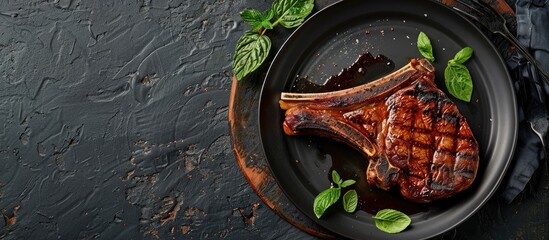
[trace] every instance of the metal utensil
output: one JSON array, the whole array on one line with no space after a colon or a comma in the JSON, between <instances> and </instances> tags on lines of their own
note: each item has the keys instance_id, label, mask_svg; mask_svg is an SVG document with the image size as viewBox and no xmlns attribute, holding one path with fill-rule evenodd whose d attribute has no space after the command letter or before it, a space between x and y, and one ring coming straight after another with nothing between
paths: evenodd
<instances>
[{"instance_id":1,"label":"metal utensil","mask_svg":"<svg viewBox=\"0 0 549 240\"><path fill-rule=\"evenodd\" d=\"M500 35L505 39L516 47L527 61L528 80L519 75L519 84L521 85L519 93L519 98L523 104L526 117L531 129L540 138L543 153L547 156L547 149L548 145L546 140L549 126L549 115L544 105L538 101L534 100L532 95L527 91L532 90L533 84L543 84L542 82L536 83L533 79L535 77L531 67L532 66L536 69L539 76L547 84L549 84L549 74L541 68L540 64L536 60L525 47L523 47L520 43L508 29L506 19L488 4L480 0L455 0L465 9L455 6L452 8L477 23L477 25L482 27L487 31Z\"/></svg>"},{"instance_id":2,"label":"metal utensil","mask_svg":"<svg viewBox=\"0 0 549 240\"><path fill-rule=\"evenodd\" d=\"M478 25L495 34L499 34L517 48L520 52L536 69L543 80L549 85L549 75L529 52L526 48L521 45L520 43L508 29L506 25L507 22L505 18L495 10L488 4L480 0L456 0L464 9L454 6L453 9L478 23Z\"/></svg>"}]
</instances>

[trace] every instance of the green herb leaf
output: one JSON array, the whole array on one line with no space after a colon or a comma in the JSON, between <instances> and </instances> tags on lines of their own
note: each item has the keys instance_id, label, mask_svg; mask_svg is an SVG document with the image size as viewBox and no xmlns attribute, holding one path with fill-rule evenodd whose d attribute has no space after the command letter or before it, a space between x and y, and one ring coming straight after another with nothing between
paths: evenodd
<instances>
[{"instance_id":1,"label":"green herb leaf","mask_svg":"<svg viewBox=\"0 0 549 240\"><path fill-rule=\"evenodd\" d=\"M343 197L343 206L346 212L352 213L353 212L356 210L358 203L358 196L356 190L353 189L346 192Z\"/></svg>"},{"instance_id":2,"label":"green herb leaf","mask_svg":"<svg viewBox=\"0 0 549 240\"><path fill-rule=\"evenodd\" d=\"M435 60L431 43L429 38L424 32L420 32L417 41L417 45L418 49L422 56L423 56L432 62L436 61Z\"/></svg>"},{"instance_id":3,"label":"green herb leaf","mask_svg":"<svg viewBox=\"0 0 549 240\"><path fill-rule=\"evenodd\" d=\"M410 217L403 213L399 211L391 209L383 209L378 212L373 218L375 219L375 223L376 227L382 231L389 233L397 233L402 231L410 225L411 221Z\"/></svg>"},{"instance_id":4,"label":"green herb leaf","mask_svg":"<svg viewBox=\"0 0 549 240\"><path fill-rule=\"evenodd\" d=\"M241 80L250 73L254 71L264 62L267 57L271 47L271 42L269 38L264 35L260 35L257 31L249 30L238 40L233 61L233 72L235 75L237 80Z\"/></svg>"},{"instance_id":5,"label":"green herb leaf","mask_svg":"<svg viewBox=\"0 0 549 240\"><path fill-rule=\"evenodd\" d=\"M472 55L473 53L473 49L469 47L465 47L456 54L453 60L449 60L462 64L466 62Z\"/></svg>"},{"instance_id":6,"label":"green herb leaf","mask_svg":"<svg viewBox=\"0 0 549 240\"><path fill-rule=\"evenodd\" d=\"M356 183L356 181L352 179L347 179L349 180L342 181L344 182L340 184L342 185L340 185L342 188L350 186Z\"/></svg>"},{"instance_id":7,"label":"green herb leaf","mask_svg":"<svg viewBox=\"0 0 549 240\"><path fill-rule=\"evenodd\" d=\"M459 99L468 102L470 102L473 89L473 83L469 72L466 66L462 64L453 61L449 61L447 66L444 72L446 86L450 94Z\"/></svg>"},{"instance_id":8,"label":"green herb leaf","mask_svg":"<svg viewBox=\"0 0 549 240\"><path fill-rule=\"evenodd\" d=\"M340 176L337 172L338 171L334 170L332 172L332 181L338 185L338 186L342 184L342 180Z\"/></svg>"},{"instance_id":9,"label":"green herb leaf","mask_svg":"<svg viewBox=\"0 0 549 240\"><path fill-rule=\"evenodd\" d=\"M259 28L271 29L273 28L273 24L269 21L274 17L274 12L270 10L269 10L264 13L259 12L258 10L252 9L246 9L242 11L241 10L240 15L245 22L252 26L253 29L256 30L261 29Z\"/></svg>"},{"instance_id":10,"label":"green herb leaf","mask_svg":"<svg viewBox=\"0 0 549 240\"><path fill-rule=\"evenodd\" d=\"M278 23L287 28L291 28L299 26L304 20L311 12L314 6L314 0L275 0L273 3L272 8L274 15L277 20L274 25Z\"/></svg>"},{"instance_id":11,"label":"green herb leaf","mask_svg":"<svg viewBox=\"0 0 549 240\"><path fill-rule=\"evenodd\" d=\"M326 210L329 207L335 203L339 198L341 193L341 189L339 188L328 188L317 195L314 200L313 209L314 213L318 219L319 218L320 218Z\"/></svg>"},{"instance_id":12,"label":"green herb leaf","mask_svg":"<svg viewBox=\"0 0 549 240\"><path fill-rule=\"evenodd\" d=\"M241 80L249 74L257 69L264 62L268 55L271 47L271 40L264 34L266 30L271 29L279 23L286 28L298 27L311 12L314 6L314 0L274 0L272 8L263 13L253 9L245 9L239 13L245 22L251 25L253 29L244 33L237 43L233 60L233 73L237 80ZM276 15L276 20L273 24L271 21Z\"/></svg>"}]
</instances>

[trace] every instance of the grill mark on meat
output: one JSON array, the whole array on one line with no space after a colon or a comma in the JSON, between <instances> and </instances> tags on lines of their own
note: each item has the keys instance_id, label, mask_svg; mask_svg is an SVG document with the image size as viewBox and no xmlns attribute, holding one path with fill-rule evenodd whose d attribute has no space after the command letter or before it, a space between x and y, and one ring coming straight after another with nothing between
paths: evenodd
<instances>
[{"instance_id":1,"label":"grill mark on meat","mask_svg":"<svg viewBox=\"0 0 549 240\"><path fill-rule=\"evenodd\" d=\"M414 147L418 148L418 145L422 145L424 143L416 141L415 137L414 139L414 134L416 130L416 123L415 119L417 119L417 116L419 107L418 105L414 105L412 109L412 120L413 118L412 124L412 128L408 130L411 134L411 138L408 145L408 150L409 152L413 152ZM408 161L408 166L410 166L409 161L410 163L410 158Z\"/></svg>"},{"instance_id":2,"label":"grill mark on meat","mask_svg":"<svg viewBox=\"0 0 549 240\"><path fill-rule=\"evenodd\" d=\"M428 114L432 116L432 119L437 119L434 121L432 121L431 129L434 130L431 135L432 136L431 143L434 144L438 136L440 138L441 133L437 130L436 126L439 119L438 114L441 108L442 102L438 101L438 94L432 91L429 91L419 97L420 102L427 103L434 103L435 108ZM439 149L435 149L435 146L432 146L433 151L431 153L433 154L429 158L429 164L427 165L431 167L431 173L437 169L433 169L434 165L434 158L436 153ZM429 173L427 180L427 185L433 187L433 175ZM416 84L415 90L419 92L422 89L418 88L422 85ZM423 191L422 194L426 194Z\"/></svg>"},{"instance_id":3,"label":"grill mark on meat","mask_svg":"<svg viewBox=\"0 0 549 240\"><path fill-rule=\"evenodd\" d=\"M308 94L283 93L280 102L281 109L287 110L284 125L284 132L290 135L310 134L330 137L348 144L358 150L370 161L366 174L368 183L386 190L396 186L406 199L417 202L427 202L451 196L469 187L476 176L478 165L478 146L465 119L459 112L454 103L433 84L434 69L428 61L413 59L408 65L385 77L379 79L371 83L352 88L328 93Z\"/></svg>"},{"instance_id":4,"label":"grill mark on meat","mask_svg":"<svg viewBox=\"0 0 549 240\"><path fill-rule=\"evenodd\" d=\"M433 149L433 148L431 144L425 144L415 141L410 141L411 143L414 147L418 147L420 149L433 151ZM445 154L452 155L452 156L457 154L461 152L457 152L455 149L448 150L450 149L436 149L435 151L441 154L447 155ZM458 156L464 159L468 159L473 160L474 158L475 157L471 154L465 154ZM403 158L409 156L407 155L400 155L396 154L400 157Z\"/></svg>"},{"instance_id":5,"label":"grill mark on meat","mask_svg":"<svg viewBox=\"0 0 549 240\"><path fill-rule=\"evenodd\" d=\"M462 152L458 152L456 156L460 158L464 158L472 160L474 160L476 156L472 154Z\"/></svg>"},{"instance_id":6,"label":"grill mark on meat","mask_svg":"<svg viewBox=\"0 0 549 240\"><path fill-rule=\"evenodd\" d=\"M400 127L405 128L409 131L413 131L415 133L422 133L426 134L432 132L432 130L421 128L415 128L411 126L399 125ZM470 141L475 141L475 139L471 136L465 135L461 135L458 133L459 134L455 136L457 138L455 139ZM449 133L437 131L436 133L440 135L442 137L454 137L454 134L455 133ZM362 124L370 124L374 123L373 121L367 122L369 121L363 121ZM459 124L459 121L456 120L456 124ZM359 123L361 122L356 122Z\"/></svg>"},{"instance_id":7,"label":"grill mark on meat","mask_svg":"<svg viewBox=\"0 0 549 240\"><path fill-rule=\"evenodd\" d=\"M452 155L453 157L457 155L457 150L459 138L459 121L457 121L458 116L454 113L448 114L449 113L444 113L443 115L443 119L447 122L454 125L455 127L454 133L454 137L455 141L454 140ZM452 168L452 171L448 171L451 178L450 182L454 182L456 169L455 168L455 161L451 164Z\"/></svg>"},{"instance_id":8,"label":"grill mark on meat","mask_svg":"<svg viewBox=\"0 0 549 240\"><path fill-rule=\"evenodd\" d=\"M456 128L459 127L459 120L458 116L454 113L443 113L442 117L444 120L445 121L451 124L457 125L456 126Z\"/></svg>"}]
</instances>

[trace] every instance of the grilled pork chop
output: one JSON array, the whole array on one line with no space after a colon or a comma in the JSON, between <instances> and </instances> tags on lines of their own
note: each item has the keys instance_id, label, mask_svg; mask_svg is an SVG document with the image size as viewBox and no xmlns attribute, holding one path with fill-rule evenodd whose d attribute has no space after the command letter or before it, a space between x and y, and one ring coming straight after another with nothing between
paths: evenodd
<instances>
[{"instance_id":1,"label":"grilled pork chop","mask_svg":"<svg viewBox=\"0 0 549 240\"><path fill-rule=\"evenodd\" d=\"M402 196L411 201L424 203L451 196L468 188L472 183L476 175L479 161L478 145L465 119L458 110L456 106L434 83L434 68L427 59L412 59L405 67L375 81L349 89L324 93L281 93L280 107L286 111L283 126L285 133L289 135L312 135L332 137L353 147L362 153L370 161L366 173L368 183L385 190L398 186Z\"/></svg>"}]
</instances>

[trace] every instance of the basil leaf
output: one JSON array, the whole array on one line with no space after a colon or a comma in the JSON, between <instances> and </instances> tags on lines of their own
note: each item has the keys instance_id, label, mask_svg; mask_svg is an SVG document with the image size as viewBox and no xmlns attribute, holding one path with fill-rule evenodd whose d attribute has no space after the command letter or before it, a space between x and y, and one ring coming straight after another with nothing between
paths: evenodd
<instances>
[{"instance_id":1,"label":"basil leaf","mask_svg":"<svg viewBox=\"0 0 549 240\"><path fill-rule=\"evenodd\" d=\"M314 213L318 219L319 218L320 218L326 210L329 207L335 203L339 198L341 193L341 189L339 188L328 188L317 195L314 200L313 209Z\"/></svg>"},{"instance_id":2,"label":"basil leaf","mask_svg":"<svg viewBox=\"0 0 549 240\"><path fill-rule=\"evenodd\" d=\"M402 231L410 225L411 221L410 217L403 213L399 211L391 209L383 209L378 212L373 218L375 219L375 223L376 227L382 231L389 233L397 233Z\"/></svg>"},{"instance_id":3,"label":"basil leaf","mask_svg":"<svg viewBox=\"0 0 549 240\"><path fill-rule=\"evenodd\" d=\"M342 188L350 186L354 184L355 182L356 184L356 181L352 179L348 179L348 180L343 181L343 183L341 183L340 187L342 187Z\"/></svg>"},{"instance_id":4,"label":"basil leaf","mask_svg":"<svg viewBox=\"0 0 549 240\"><path fill-rule=\"evenodd\" d=\"M254 71L264 62L267 57L271 47L271 42L269 38L264 35L260 35L257 31L249 30L238 40L233 61L233 72L235 75L237 80L241 80L250 73Z\"/></svg>"},{"instance_id":5,"label":"basil leaf","mask_svg":"<svg viewBox=\"0 0 549 240\"><path fill-rule=\"evenodd\" d=\"M423 56L432 62L436 61L435 60L432 47L430 40L427 35L423 32L420 32L418 36L417 43L417 45L418 49L422 56Z\"/></svg>"},{"instance_id":6,"label":"basil leaf","mask_svg":"<svg viewBox=\"0 0 549 240\"><path fill-rule=\"evenodd\" d=\"M466 66L460 63L459 64L450 60L444 72L445 80L445 84L450 94L459 99L468 102L470 102L473 89L473 83L469 72Z\"/></svg>"},{"instance_id":7,"label":"basil leaf","mask_svg":"<svg viewBox=\"0 0 549 240\"><path fill-rule=\"evenodd\" d=\"M246 9L242 11L241 10L240 15L245 22L252 26L253 29L256 30L261 29L259 28L271 29L273 28L273 24L269 21L274 17L274 12L270 10L269 10L264 13L259 12L258 10L252 9Z\"/></svg>"},{"instance_id":8,"label":"basil leaf","mask_svg":"<svg viewBox=\"0 0 549 240\"><path fill-rule=\"evenodd\" d=\"M345 210L346 211L350 213L354 212L356 210L358 203L358 196L356 190L353 189L353 190L348 191L344 194L343 199L343 206Z\"/></svg>"},{"instance_id":9,"label":"basil leaf","mask_svg":"<svg viewBox=\"0 0 549 240\"><path fill-rule=\"evenodd\" d=\"M471 57L473 53L473 49L469 47L465 47L457 53L452 61L462 64L466 61Z\"/></svg>"},{"instance_id":10,"label":"basil leaf","mask_svg":"<svg viewBox=\"0 0 549 240\"><path fill-rule=\"evenodd\" d=\"M314 0L275 0L273 3L272 8L274 15L277 20L274 25L278 23L287 28L291 28L299 26L304 20L311 12L314 6Z\"/></svg>"},{"instance_id":11,"label":"basil leaf","mask_svg":"<svg viewBox=\"0 0 549 240\"><path fill-rule=\"evenodd\" d=\"M332 181L338 185L338 186L342 184L342 180L339 174L334 170L332 172Z\"/></svg>"}]
</instances>

